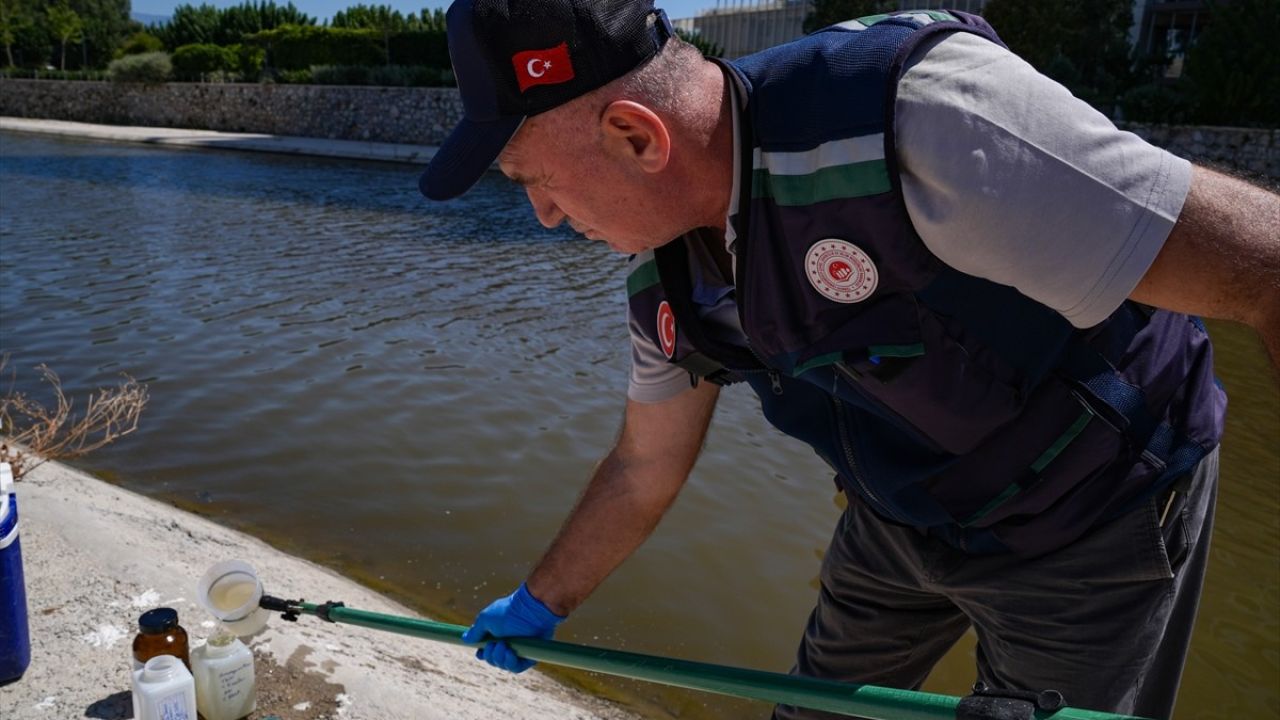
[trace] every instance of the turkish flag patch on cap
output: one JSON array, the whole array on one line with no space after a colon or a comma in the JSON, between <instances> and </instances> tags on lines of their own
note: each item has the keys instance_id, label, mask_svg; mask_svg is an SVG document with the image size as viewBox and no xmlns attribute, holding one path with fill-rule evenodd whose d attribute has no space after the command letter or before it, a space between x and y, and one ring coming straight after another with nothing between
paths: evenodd
<instances>
[{"instance_id":1,"label":"turkish flag patch on cap","mask_svg":"<svg viewBox=\"0 0 1280 720\"><path fill-rule=\"evenodd\" d=\"M564 83L574 78L574 73L569 57L567 42L548 49L521 51L512 56L512 60L521 93L533 86Z\"/></svg>"}]
</instances>

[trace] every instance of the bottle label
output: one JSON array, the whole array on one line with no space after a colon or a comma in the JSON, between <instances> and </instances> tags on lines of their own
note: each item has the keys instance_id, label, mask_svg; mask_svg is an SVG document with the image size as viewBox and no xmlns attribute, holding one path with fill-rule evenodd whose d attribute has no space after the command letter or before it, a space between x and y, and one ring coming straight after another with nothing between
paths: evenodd
<instances>
[{"instance_id":1,"label":"bottle label","mask_svg":"<svg viewBox=\"0 0 1280 720\"><path fill-rule=\"evenodd\" d=\"M242 702L245 694L252 691L253 675L252 676L253 666L252 660L248 660L233 669L224 671L218 674L216 680L216 686L223 702L228 704L236 702Z\"/></svg>"},{"instance_id":2,"label":"bottle label","mask_svg":"<svg viewBox=\"0 0 1280 720\"><path fill-rule=\"evenodd\" d=\"M179 691L163 698L159 702L157 707L160 720L196 720L187 701L186 693Z\"/></svg>"}]
</instances>

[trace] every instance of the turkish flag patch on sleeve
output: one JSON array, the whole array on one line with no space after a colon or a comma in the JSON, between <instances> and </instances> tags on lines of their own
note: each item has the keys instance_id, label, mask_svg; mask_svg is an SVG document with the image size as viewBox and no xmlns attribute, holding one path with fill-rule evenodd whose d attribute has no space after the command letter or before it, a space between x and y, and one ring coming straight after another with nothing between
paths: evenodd
<instances>
[{"instance_id":1,"label":"turkish flag patch on sleeve","mask_svg":"<svg viewBox=\"0 0 1280 720\"><path fill-rule=\"evenodd\" d=\"M567 42L548 49L520 51L511 57L521 93L536 85L557 84L569 81L575 76L569 57Z\"/></svg>"}]
</instances>

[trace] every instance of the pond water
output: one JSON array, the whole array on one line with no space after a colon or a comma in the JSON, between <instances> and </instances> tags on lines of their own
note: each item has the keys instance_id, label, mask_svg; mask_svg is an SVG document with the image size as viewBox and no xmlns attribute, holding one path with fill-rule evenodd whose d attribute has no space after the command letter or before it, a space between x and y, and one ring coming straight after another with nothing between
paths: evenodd
<instances>
[{"instance_id":1,"label":"pond water","mask_svg":"<svg viewBox=\"0 0 1280 720\"><path fill-rule=\"evenodd\" d=\"M78 397L127 373L149 385L152 398L137 433L89 457L87 467L129 488L172 502L339 570L439 618L466 624L486 602L516 586L550 540L596 461L615 435L625 392L627 363L622 258L564 232L539 228L517 187L493 175L460 201L429 205L416 193L417 168L321 159L160 149L0 133L0 343L19 390L41 394L34 366L46 362ZM561 630L560 640L785 672L815 595L817 567L839 510L826 466L764 424L748 390L725 392L705 453L684 494L652 538ZM1214 324L1222 376L1233 396L1210 581L1180 705L1187 718L1274 717L1280 710L1280 407L1273 376L1254 336L1238 327ZM655 717L767 716L766 706L573 674L569 679L630 703ZM972 643L966 639L931 677L926 689L962 695L972 681ZM272 578L267 589L287 596L288 578Z\"/></svg>"}]
</instances>

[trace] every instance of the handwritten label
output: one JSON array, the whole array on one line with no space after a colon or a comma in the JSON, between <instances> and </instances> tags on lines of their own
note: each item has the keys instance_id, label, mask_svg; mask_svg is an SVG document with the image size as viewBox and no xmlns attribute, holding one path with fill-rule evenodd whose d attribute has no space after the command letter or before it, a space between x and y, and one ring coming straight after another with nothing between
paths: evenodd
<instances>
[{"instance_id":1,"label":"handwritten label","mask_svg":"<svg viewBox=\"0 0 1280 720\"><path fill-rule=\"evenodd\" d=\"M228 703L239 698L252 689L252 671L253 665L251 659L234 668L218 673L216 680L216 684L223 702Z\"/></svg>"}]
</instances>

